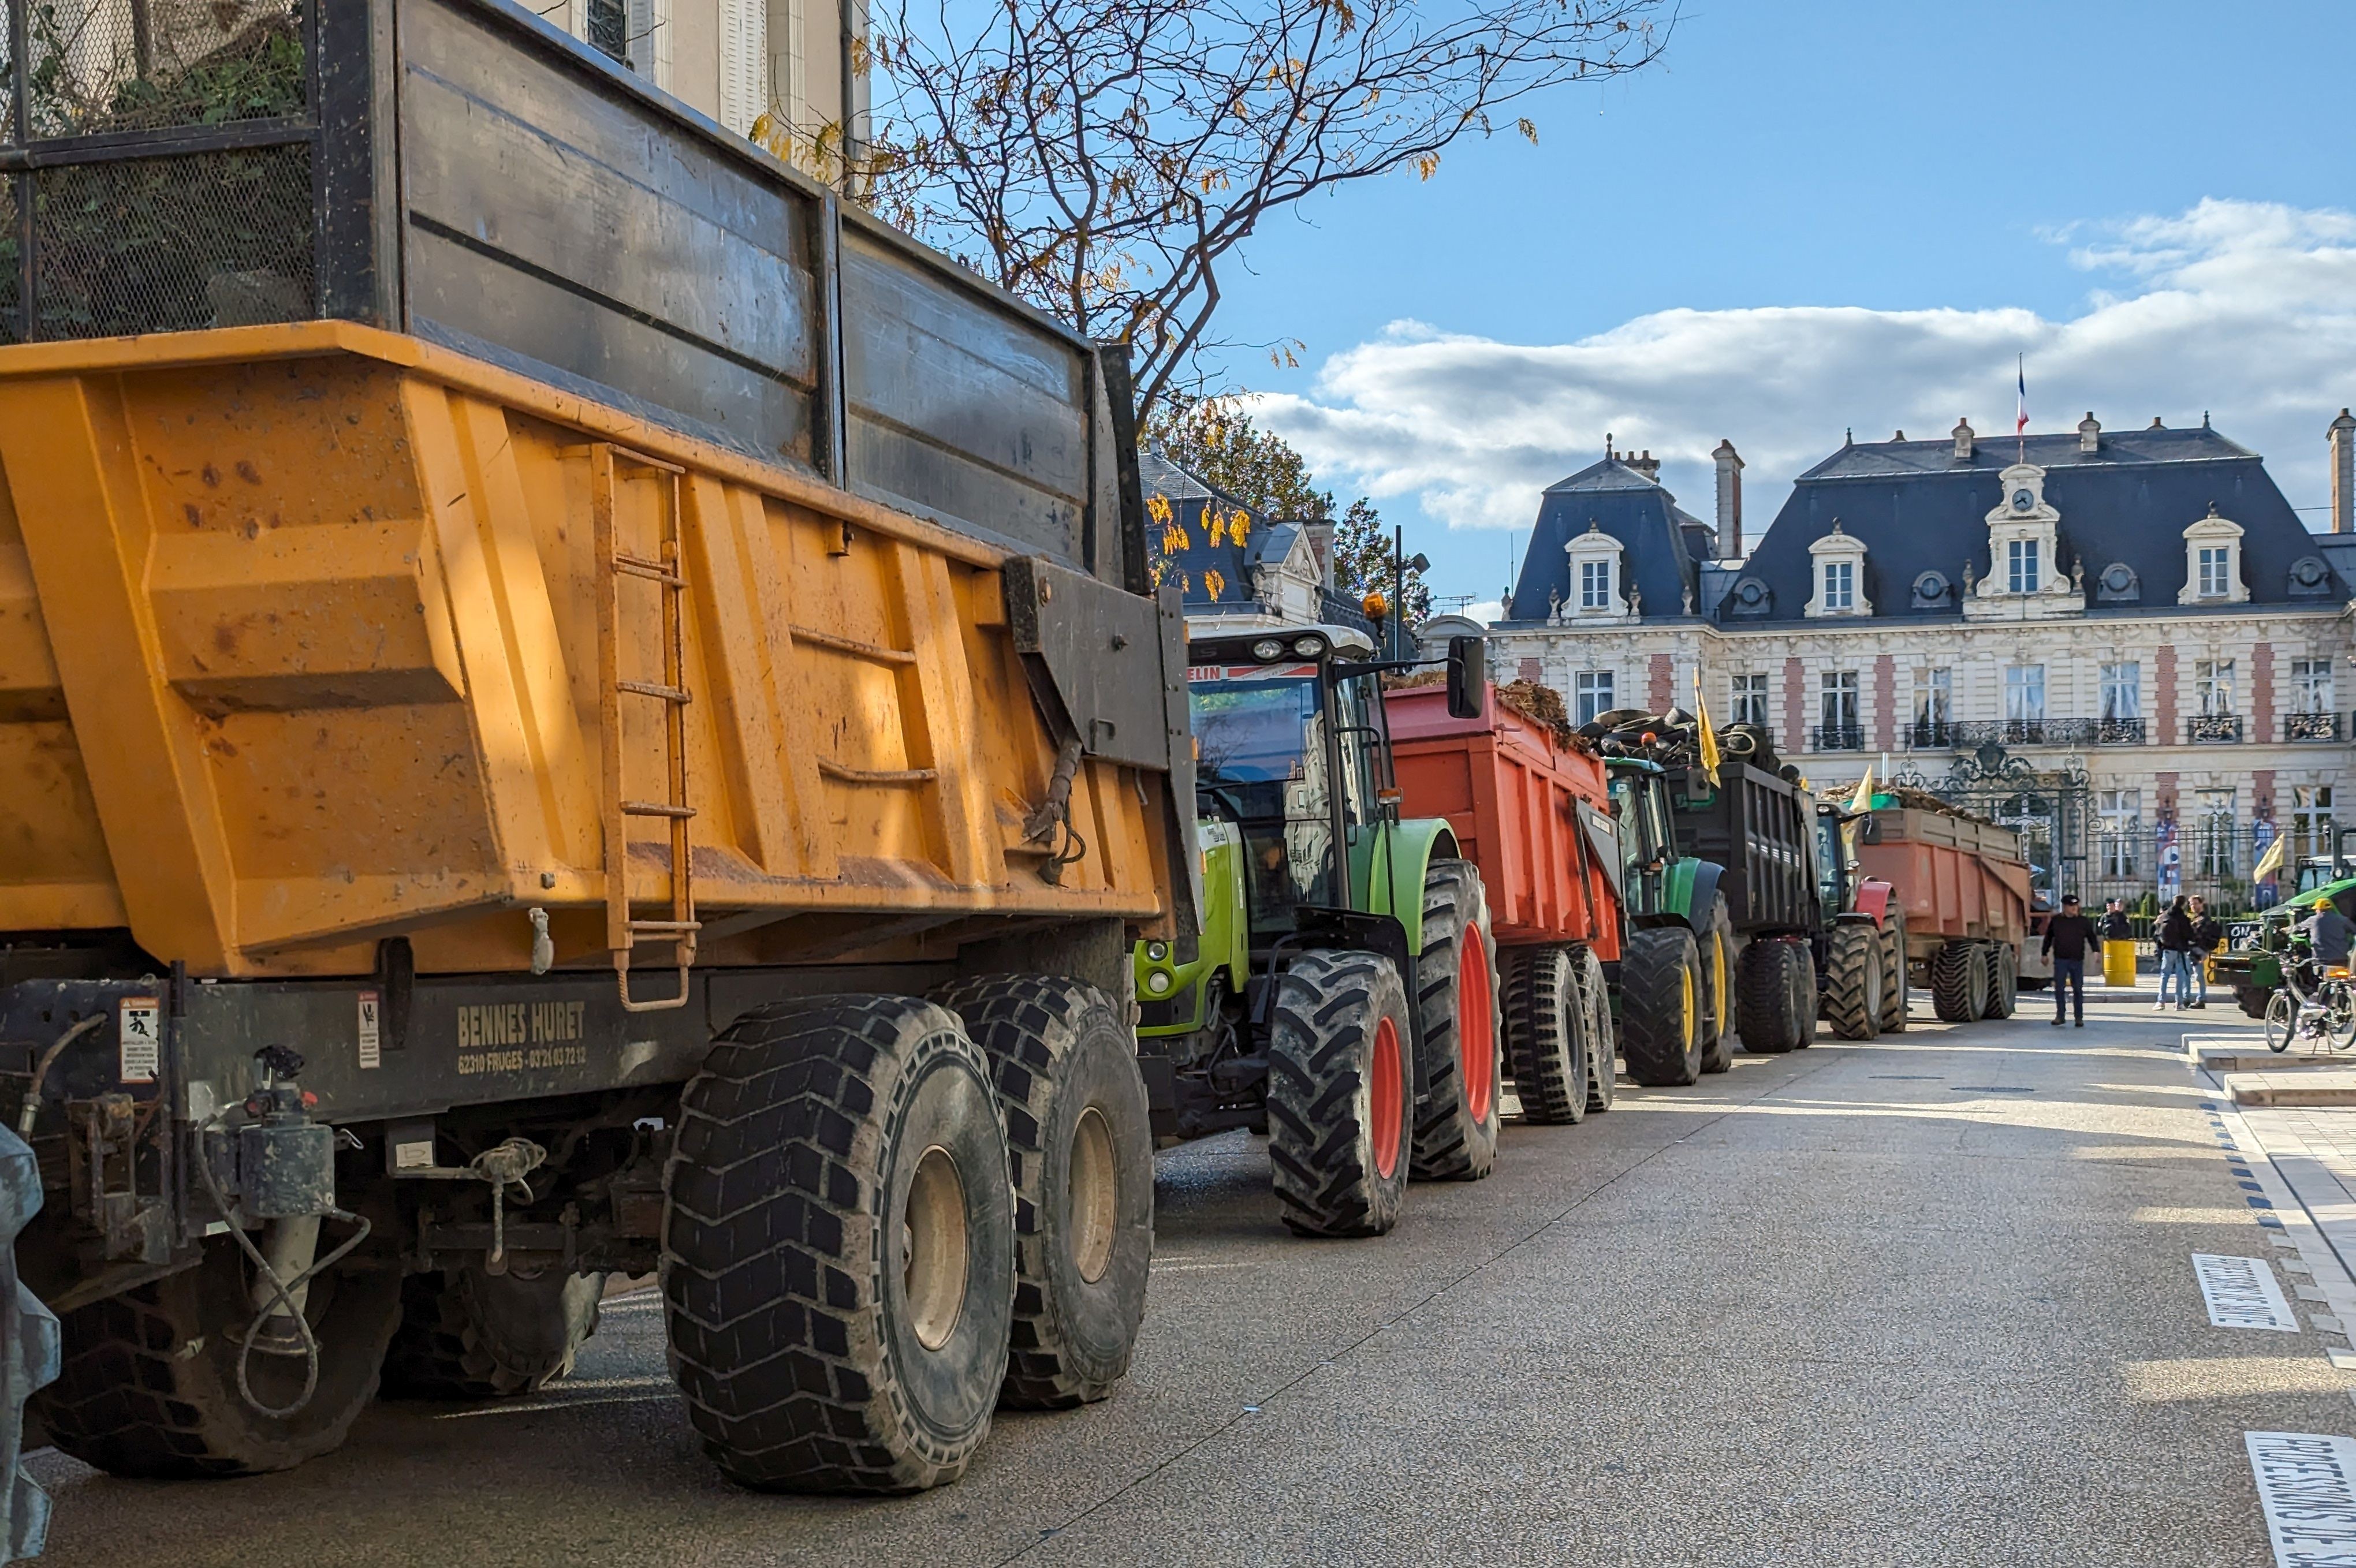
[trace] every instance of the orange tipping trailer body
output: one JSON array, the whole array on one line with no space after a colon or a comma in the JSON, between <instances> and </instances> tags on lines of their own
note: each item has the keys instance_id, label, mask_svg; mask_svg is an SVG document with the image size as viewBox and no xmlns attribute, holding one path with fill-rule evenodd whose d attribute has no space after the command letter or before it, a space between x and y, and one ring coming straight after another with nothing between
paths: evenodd
<instances>
[{"instance_id":1,"label":"orange tipping trailer body","mask_svg":"<svg viewBox=\"0 0 2356 1568\"><path fill-rule=\"evenodd\" d=\"M1494 688L1484 688L1483 715L1469 720L1451 716L1443 686L1391 689L1384 695L1404 816L1445 818L1467 858L1475 862L1488 896L1494 933L1500 947L1576 942L1587 944L1605 962L1620 958L1620 909L1611 873L1580 825L1580 805L1609 819L1606 772L1599 757L1559 742L1545 725L1499 702Z\"/></svg>"},{"instance_id":2,"label":"orange tipping trailer body","mask_svg":"<svg viewBox=\"0 0 2356 1568\"><path fill-rule=\"evenodd\" d=\"M1859 824L1857 850L1861 874L1890 883L1893 901L1903 910L1910 956L1923 959L1954 939L1982 938L2024 948L2029 931L2031 870L2020 855L2018 834L1990 823L1911 807L1888 806L1874 811Z\"/></svg>"}]
</instances>

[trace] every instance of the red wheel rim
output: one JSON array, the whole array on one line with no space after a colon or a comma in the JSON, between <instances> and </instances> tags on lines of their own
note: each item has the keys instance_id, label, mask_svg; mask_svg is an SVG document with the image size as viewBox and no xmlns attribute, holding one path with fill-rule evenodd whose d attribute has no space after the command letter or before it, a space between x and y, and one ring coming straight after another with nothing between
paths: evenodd
<instances>
[{"instance_id":1,"label":"red wheel rim","mask_svg":"<svg viewBox=\"0 0 2356 1568\"><path fill-rule=\"evenodd\" d=\"M1474 1123L1486 1124L1494 1093L1494 1023L1490 979L1484 946L1477 929L1467 929L1461 943L1458 1011L1460 1053L1467 1113Z\"/></svg>"},{"instance_id":2,"label":"red wheel rim","mask_svg":"<svg viewBox=\"0 0 2356 1568\"><path fill-rule=\"evenodd\" d=\"M1379 1019L1375 1035L1370 1091L1370 1130L1373 1137L1375 1164L1378 1175L1387 1179L1398 1168L1404 1122L1404 1084L1399 1037L1394 1021L1387 1016Z\"/></svg>"}]
</instances>

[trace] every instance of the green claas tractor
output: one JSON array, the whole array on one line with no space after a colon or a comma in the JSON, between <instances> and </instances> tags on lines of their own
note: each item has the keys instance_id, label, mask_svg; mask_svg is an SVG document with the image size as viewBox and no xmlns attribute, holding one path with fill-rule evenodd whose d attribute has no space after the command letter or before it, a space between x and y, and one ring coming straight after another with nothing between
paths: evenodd
<instances>
[{"instance_id":1,"label":"green claas tractor","mask_svg":"<svg viewBox=\"0 0 2356 1568\"><path fill-rule=\"evenodd\" d=\"M1704 1072L1725 1072L1732 1061L1734 940L1725 900L1719 891L1720 866L1679 852L1673 788L1684 775L1633 751L1653 745L1649 736L1615 740L1607 727L1601 737L1622 853L1622 893L1629 930L1612 991L1621 1023L1622 1051L1631 1076L1646 1086L1689 1085Z\"/></svg>"},{"instance_id":2,"label":"green claas tractor","mask_svg":"<svg viewBox=\"0 0 2356 1568\"><path fill-rule=\"evenodd\" d=\"M1297 1232L1318 1235L1378 1235L1397 1222L1408 1177L1480 1179L1491 1171L1498 1136L1502 1045L1494 954L1482 880L1443 821L1400 819L1379 677L1407 666L1372 660L1373 643L1358 629L1324 624L1234 630L1210 616L1189 624L1190 713L1198 757L1196 817L1205 899L1200 950L1191 960L1161 942L1135 950L1141 1059L1157 1136L1174 1141L1247 1125L1268 1133L1280 1216ZM1485 663L1478 638L1451 644L1448 686L1451 710L1478 712Z\"/></svg>"}]
</instances>

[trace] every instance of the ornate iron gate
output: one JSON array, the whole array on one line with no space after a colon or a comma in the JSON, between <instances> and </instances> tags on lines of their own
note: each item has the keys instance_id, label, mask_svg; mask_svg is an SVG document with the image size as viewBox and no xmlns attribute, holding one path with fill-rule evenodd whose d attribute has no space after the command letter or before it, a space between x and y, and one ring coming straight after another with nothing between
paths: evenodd
<instances>
[{"instance_id":1,"label":"ornate iron gate","mask_svg":"<svg viewBox=\"0 0 2356 1568\"><path fill-rule=\"evenodd\" d=\"M2025 857L2031 866L2033 892L2040 907L2055 908L2062 892L2083 892L2091 879L2091 789L2082 759L2072 752L2052 768L2040 768L2028 758L2008 753L2000 743L1992 739L1955 757L1945 775L1933 779L1911 771L1895 773L1890 783L1922 790L1959 808L2020 831Z\"/></svg>"}]
</instances>

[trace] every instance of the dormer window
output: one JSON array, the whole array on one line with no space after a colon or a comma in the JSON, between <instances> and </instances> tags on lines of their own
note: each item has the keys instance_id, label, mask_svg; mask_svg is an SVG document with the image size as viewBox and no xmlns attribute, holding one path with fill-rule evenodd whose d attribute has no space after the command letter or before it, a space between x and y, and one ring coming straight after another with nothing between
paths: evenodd
<instances>
[{"instance_id":1,"label":"dormer window","mask_svg":"<svg viewBox=\"0 0 2356 1568\"><path fill-rule=\"evenodd\" d=\"M1815 564L1814 595L1803 613L1809 618L1869 615L1873 609L1863 591L1863 567L1867 552L1863 541L1844 532L1838 518L1834 518L1831 533L1815 541L1808 549Z\"/></svg>"},{"instance_id":2,"label":"dormer window","mask_svg":"<svg viewBox=\"0 0 2356 1568\"><path fill-rule=\"evenodd\" d=\"M1986 514L1989 571L1975 581L1966 578L1963 606L1966 619L2049 618L2083 613L2084 592L2061 570L2060 512L2046 495L2046 470L2022 462L2003 470L1996 506Z\"/></svg>"},{"instance_id":3,"label":"dormer window","mask_svg":"<svg viewBox=\"0 0 2356 1568\"><path fill-rule=\"evenodd\" d=\"M1854 562L1845 560L1826 562L1823 567L1824 581L1821 603L1827 613L1845 613L1854 610Z\"/></svg>"},{"instance_id":4,"label":"dormer window","mask_svg":"<svg viewBox=\"0 0 2356 1568\"><path fill-rule=\"evenodd\" d=\"M1596 520L1590 518L1586 531L1571 537L1564 547L1569 561L1571 597L1562 607L1565 621L1631 617L1636 613L1629 595L1623 546L1618 539L1601 531Z\"/></svg>"},{"instance_id":5,"label":"dormer window","mask_svg":"<svg viewBox=\"0 0 2356 1568\"><path fill-rule=\"evenodd\" d=\"M2008 592L2019 595L2031 594L2040 592L2042 582L2040 569L2040 540L2017 539L2008 541Z\"/></svg>"},{"instance_id":6,"label":"dormer window","mask_svg":"<svg viewBox=\"0 0 2356 1568\"><path fill-rule=\"evenodd\" d=\"M1609 613L1612 607L1612 562L1591 560L1580 562L1580 583L1579 608L1585 613Z\"/></svg>"},{"instance_id":7,"label":"dormer window","mask_svg":"<svg viewBox=\"0 0 2356 1568\"><path fill-rule=\"evenodd\" d=\"M2183 530L2187 551L2187 577L2179 603L2235 603L2247 602L2250 594L2243 581L2241 553L2244 529L2237 524L2220 517L2213 503L2206 516Z\"/></svg>"}]
</instances>

